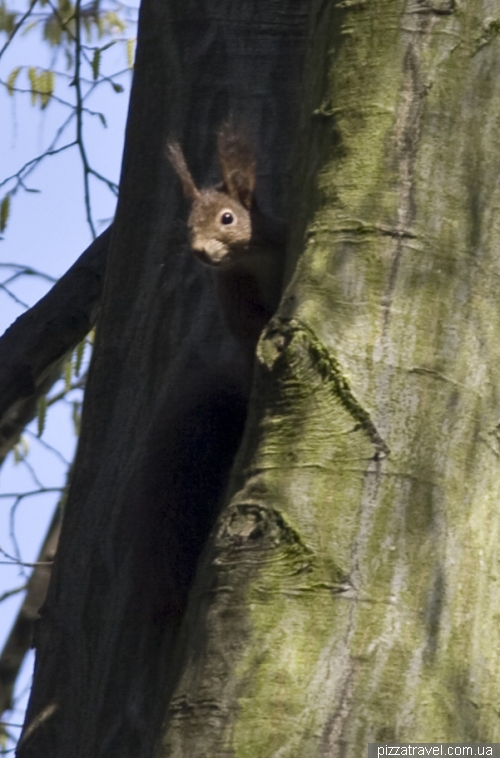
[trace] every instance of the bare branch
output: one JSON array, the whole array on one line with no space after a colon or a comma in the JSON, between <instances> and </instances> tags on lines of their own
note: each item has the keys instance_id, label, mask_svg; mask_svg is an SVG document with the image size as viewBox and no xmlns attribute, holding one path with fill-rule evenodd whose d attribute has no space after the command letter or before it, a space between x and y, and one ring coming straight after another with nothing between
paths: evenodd
<instances>
[{"instance_id":1,"label":"bare branch","mask_svg":"<svg viewBox=\"0 0 500 758\"><path fill-rule=\"evenodd\" d=\"M16 24L7 39L3 46L0 50L0 59L8 47L17 33L31 13L38 0L32 0L27 10Z\"/></svg>"},{"instance_id":2,"label":"bare branch","mask_svg":"<svg viewBox=\"0 0 500 758\"><path fill-rule=\"evenodd\" d=\"M7 561L0 561L0 563L10 565L16 565L26 567L51 566L54 561L45 561L27 562L23 561L18 558L7 553L4 549L0 547L0 552L4 557L8 559Z\"/></svg>"},{"instance_id":3,"label":"bare branch","mask_svg":"<svg viewBox=\"0 0 500 758\"><path fill-rule=\"evenodd\" d=\"M25 425L35 416L38 398L46 393L59 377L66 356L84 337L95 323L102 287L106 257L111 231L109 226L89 247L69 270L35 306L19 317L0 339L0 463L18 439Z\"/></svg>"},{"instance_id":4,"label":"bare branch","mask_svg":"<svg viewBox=\"0 0 500 758\"><path fill-rule=\"evenodd\" d=\"M95 239L96 233L92 217L90 193L89 176L91 172L85 148L83 134L83 105L82 86L80 74L82 52L81 45L81 4L80 0L76 0L74 17L76 33L75 36L75 70L74 83L76 91L76 141L77 141L84 172L84 195L87 220L93 236Z\"/></svg>"},{"instance_id":5,"label":"bare branch","mask_svg":"<svg viewBox=\"0 0 500 758\"><path fill-rule=\"evenodd\" d=\"M24 584L19 587L8 590L4 592L0 595L0 603L13 596L20 593L25 591L27 588L27 584Z\"/></svg>"},{"instance_id":6,"label":"bare branch","mask_svg":"<svg viewBox=\"0 0 500 758\"><path fill-rule=\"evenodd\" d=\"M38 615L39 610L44 601L50 577L52 562L56 552L60 529L61 519L61 511L58 507L54 516L34 569L28 582L26 596L6 642L0 656L0 716L7 710L11 708L14 685L25 656L32 643L33 627Z\"/></svg>"}]
</instances>

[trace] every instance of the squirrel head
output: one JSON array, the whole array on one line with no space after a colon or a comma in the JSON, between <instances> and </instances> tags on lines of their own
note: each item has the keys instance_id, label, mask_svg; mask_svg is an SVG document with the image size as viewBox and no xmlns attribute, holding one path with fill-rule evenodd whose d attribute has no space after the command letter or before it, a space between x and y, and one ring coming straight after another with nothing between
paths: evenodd
<instances>
[{"instance_id":1,"label":"squirrel head","mask_svg":"<svg viewBox=\"0 0 500 758\"><path fill-rule=\"evenodd\" d=\"M181 182L184 195L191 205L188 221L190 244L195 255L204 263L211 266L231 266L236 264L252 245L252 210L255 206L254 192L255 186L255 161L252 150L243 135L237 132L229 125L223 125L218 134L218 155L223 181L217 187L201 190L197 188L190 173L180 146L176 143L168 143L168 157Z\"/></svg>"}]
</instances>

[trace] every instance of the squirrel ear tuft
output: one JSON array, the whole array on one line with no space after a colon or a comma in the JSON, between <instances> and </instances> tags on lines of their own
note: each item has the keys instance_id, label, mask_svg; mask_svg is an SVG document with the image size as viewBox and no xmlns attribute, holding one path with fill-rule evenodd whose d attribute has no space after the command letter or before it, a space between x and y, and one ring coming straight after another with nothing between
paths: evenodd
<instances>
[{"instance_id":1,"label":"squirrel ear tuft","mask_svg":"<svg viewBox=\"0 0 500 758\"><path fill-rule=\"evenodd\" d=\"M184 196L188 201L192 203L199 197L200 193L195 184L187 165L181 148L179 144L175 142L167 142L166 153L168 159L181 182Z\"/></svg>"},{"instance_id":2,"label":"squirrel ear tuft","mask_svg":"<svg viewBox=\"0 0 500 758\"><path fill-rule=\"evenodd\" d=\"M218 154L222 173L224 190L232 197L237 200L246 208L250 210L252 203L256 180L255 159L252 148L244 135L240 132L236 131L231 124L227 123L220 128L218 135Z\"/></svg>"}]
</instances>

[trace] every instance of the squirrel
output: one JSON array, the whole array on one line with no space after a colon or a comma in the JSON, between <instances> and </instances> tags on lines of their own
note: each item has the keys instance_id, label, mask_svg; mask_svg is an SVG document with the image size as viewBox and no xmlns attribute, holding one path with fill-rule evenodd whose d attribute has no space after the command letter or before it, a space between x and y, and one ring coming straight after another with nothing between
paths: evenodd
<instances>
[{"instance_id":1,"label":"squirrel","mask_svg":"<svg viewBox=\"0 0 500 758\"><path fill-rule=\"evenodd\" d=\"M184 195L190 204L188 220L189 239L192 252L213 272L219 306L235 345L229 359L178 374L182 379L159 398L136 474L129 488L135 507L131 508L132 533L137 534L135 572L138 577L136 603L142 618L152 618L152 627L161 630L167 621L176 629L182 618L199 557L218 513L233 461L244 431L256 344L263 328L277 308L281 294L286 235L285 224L270 218L260 210L255 197L256 170L254 156L245 137L228 124L218 132L218 154L222 176L222 184L206 189L196 187L179 144L167 142L168 159L180 180Z\"/></svg>"},{"instance_id":2,"label":"squirrel","mask_svg":"<svg viewBox=\"0 0 500 758\"><path fill-rule=\"evenodd\" d=\"M255 197L256 163L253 152L245 136L230 124L224 124L218 132L218 155L223 182L209 189L199 189L194 182L179 144L174 142L167 143L169 161L181 181L184 196L191 205L188 221L190 245L195 257L213 270L218 298L227 327L252 360L260 333L277 308L281 296L286 240L286 224L262 212Z\"/></svg>"}]
</instances>

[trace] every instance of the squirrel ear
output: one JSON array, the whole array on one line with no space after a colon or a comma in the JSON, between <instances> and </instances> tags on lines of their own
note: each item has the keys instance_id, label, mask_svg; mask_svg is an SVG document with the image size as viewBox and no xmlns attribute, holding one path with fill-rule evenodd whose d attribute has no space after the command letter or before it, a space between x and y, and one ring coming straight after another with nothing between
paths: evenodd
<instances>
[{"instance_id":1,"label":"squirrel ear","mask_svg":"<svg viewBox=\"0 0 500 758\"><path fill-rule=\"evenodd\" d=\"M222 173L224 190L232 197L237 200L247 209L251 208L256 179L254 154L248 142L242 134L236 131L231 124L225 124L220 129L218 135L218 154Z\"/></svg>"},{"instance_id":2,"label":"squirrel ear","mask_svg":"<svg viewBox=\"0 0 500 758\"><path fill-rule=\"evenodd\" d=\"M192 203L199 197L200 193L195 184L187 165L181 148L178 143L168 142L166 150L167 157L177 175L181 181L183 193L186 199Z\"/></svg>"}]
</instances>

